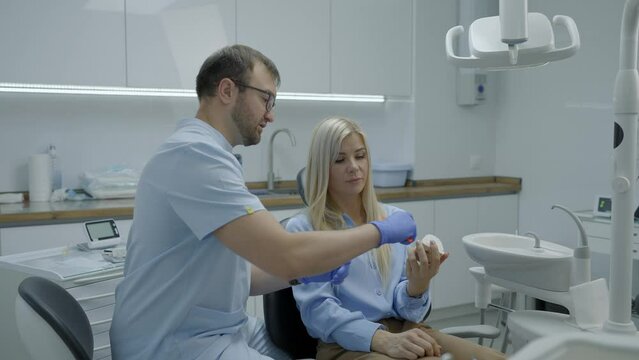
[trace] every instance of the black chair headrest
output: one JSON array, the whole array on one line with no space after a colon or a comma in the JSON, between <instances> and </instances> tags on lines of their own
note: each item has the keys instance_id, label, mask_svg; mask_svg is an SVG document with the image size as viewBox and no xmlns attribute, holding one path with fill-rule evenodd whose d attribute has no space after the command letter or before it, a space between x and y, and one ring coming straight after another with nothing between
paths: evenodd
<instances>
[{"instance_id":1,"label":"black chair headrest","mask_svg":"<svg viewBox=\"0 0 639 360\"><path fill-rule=\"evenodd\" d=\"M19 296L39 315L49 324L68 347L76 359L89 360L93 357L93 336L89 321L86 314L79 304L64 288L52 281L39 277L29 277L21 282L18 289Z\"/></svg>"}]
</instances>

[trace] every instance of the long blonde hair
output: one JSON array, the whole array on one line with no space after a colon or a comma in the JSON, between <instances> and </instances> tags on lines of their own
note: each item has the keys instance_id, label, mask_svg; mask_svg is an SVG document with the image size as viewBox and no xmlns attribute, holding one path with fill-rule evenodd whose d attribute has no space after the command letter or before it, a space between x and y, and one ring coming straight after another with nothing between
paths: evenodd
<instances>
[{"instance_id":1,"label":"long blonde hair","mask_svg":"<svg viewBox=\"0 0 639 360\"><path fill-rule=\"evenodd\" d=\"M342 216L342 212L335 204L328 193L330 167L336 161L343 141L346 137L354 133L360 136L366 151L369 164L366 179L361 198L367 222L384 219L387 215L383 208L378 202L372 182L372 174L369 149L365 135L360 126L352 120L344 117L333 117L324 120L316 126L313 132L306 169L306 188L305 192L311 224L315 230L333 230L344 229L346 225ZM390 268L391 256L390 246L386 245L372 250L375 255L375 259L382 282L386 285Z\"/></svg>"}]
</instances>

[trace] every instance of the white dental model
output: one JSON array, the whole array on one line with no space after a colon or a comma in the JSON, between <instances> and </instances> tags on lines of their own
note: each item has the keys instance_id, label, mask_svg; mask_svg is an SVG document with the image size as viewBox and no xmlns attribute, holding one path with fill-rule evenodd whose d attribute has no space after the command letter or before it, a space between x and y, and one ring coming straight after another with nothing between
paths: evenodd
<instances>
[{"instance_id":1,"label":"white dental model","mask_svg":"<svg viewBox=\"0 0 639 360\"><path fill-rule=\"evenodd\" d=\"M443 244L439 238L432 234L427 234L422 238L421 242L426 246L430 246L431 242L434 242L437 246L440 254L443 254L444 252Z\"/></svg>"}]
</instances>

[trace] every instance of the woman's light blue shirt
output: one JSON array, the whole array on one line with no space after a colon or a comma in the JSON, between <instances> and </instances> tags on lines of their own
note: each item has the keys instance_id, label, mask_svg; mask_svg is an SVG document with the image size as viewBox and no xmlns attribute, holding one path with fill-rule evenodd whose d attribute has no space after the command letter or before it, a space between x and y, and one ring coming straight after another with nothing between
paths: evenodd
<instances>
[{"instance_id":1,"label":"woman's light blue shirt","mask_svg":"<svg viewBox=\"0 0 639 360\"><path fill-rule=\"evenodd\" d=\"M337 343L347 350L369 352L373 335L380 326L376 321L386 318L395 318L418 322L423 321L430 308L429 290L418 298L409 297L406 289L408 282L405 273L405 265L408 248L400 244L390 244L392 255L387 287L383 286L372 250L351 260L348 276L341 285L334 285L327 283L312 283L293 287L293 292L304 323L310 335L328 343ZM285 227L291 232L312 231L312 226L306 213L301 213L290 219ZM348 228L355 226L351 218L344 213L343 217ZM385 211L389 215L398 210L398 208L383 204Z\"/></svg>"}]
</instances>

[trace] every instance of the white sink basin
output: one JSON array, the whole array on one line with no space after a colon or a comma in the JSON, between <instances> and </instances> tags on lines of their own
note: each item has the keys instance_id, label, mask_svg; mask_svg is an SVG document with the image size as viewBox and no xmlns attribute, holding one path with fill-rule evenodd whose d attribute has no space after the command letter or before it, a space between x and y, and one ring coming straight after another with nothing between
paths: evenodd
<instances>
[{"instance_id":1,"label":"white sink basin","mask_svg":"<svg viewBox=\"0 0 639 360\"><path fill-rule=\"evenodd\" d=\"M540 240L541 248L534 248L534 239L529 237L500 233L478 233L464 236L462 240L466 251L470 258L483 266L487 275L515 282L540 289L552 291L568 291L571 284L571 273L573 250L551 242Z\"/></svg>"}]
</instances>

